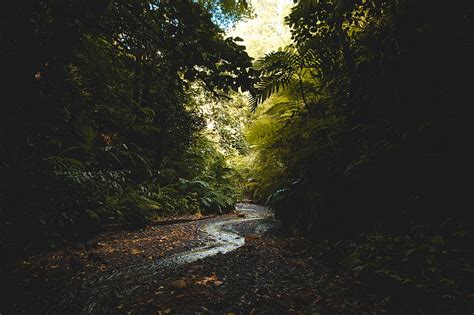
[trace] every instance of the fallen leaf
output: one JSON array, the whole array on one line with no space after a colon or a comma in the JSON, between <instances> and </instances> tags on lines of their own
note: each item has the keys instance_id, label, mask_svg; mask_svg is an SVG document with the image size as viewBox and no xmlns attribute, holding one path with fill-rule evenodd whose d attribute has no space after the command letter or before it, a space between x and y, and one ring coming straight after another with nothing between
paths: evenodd
<instances>
[{"instance_id":1,"label":"fallen leaf","mask_svg":"<svg viewBox=\"0 0 474 315\"><path fill-rule=\"evenodd\" d=\"M202 280L197 281L196 284L207 285L208 285L209 282L213 282L218 280L217 276L214 273L213 275L206 277L202 278Z\"/></svg>"},{"instance_id":2,"label":"fallen leaf","mask_svg":"<svg viewBox=\"0 0 474 315\"><path fill-rule=\"evenodd\" d=\"M244 237L246 243L249 242L253 241L259 238L255 235L246 235L245 238Z\"/></svg>"}]
</instances>

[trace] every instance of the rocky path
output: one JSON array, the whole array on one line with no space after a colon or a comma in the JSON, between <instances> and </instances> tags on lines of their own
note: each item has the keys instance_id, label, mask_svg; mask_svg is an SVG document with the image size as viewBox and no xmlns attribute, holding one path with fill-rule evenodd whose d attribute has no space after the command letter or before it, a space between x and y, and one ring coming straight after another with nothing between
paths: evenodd
<instances>
[{"instance_id":1,"label":"rocky path","mask_svg":"<svg viewBox=\"0 0 474 315\"><path fill-rule=\"evenodd\" d=\"M251 234L256 235L261 235L267 227L271 226L271 214L263 207L247 204L238 204L236 214L203 221L196 223L185 223L181 228L195 230L194 237L183 247L172 253L165 253L161 257L127 265L122 268L111 269L96 275L95 274L84 280L84 284L80 291L82 308L82 313L88 314L93 313L107 313L111 298L130 296L135 291L153 282L159 275L164 274L180 266L208 257L233 251L245 244L245 235Z\"/></svg>"},{"instance_id":2,"label":"rocky path","mask_svg":"<svg viewBox=\"0 0 474 315\"><path fill-rule=\"evenodd\" d=\"M323 247L312 247L302 239L279 236L271 215L264 207L240 203L233 213L209 219L166 226L150 227L136 231L108 232L89 243L89 248L74 246L47 254L31 257L20 264L9 280L11 290L6 291L7 295L0 310L2 314L30 313L71 314L286 314L385 313L385 301L373 294L349 275L334 269L334 262L325 262L325 253L329 250Z\"/></svg>"}]
</instances>

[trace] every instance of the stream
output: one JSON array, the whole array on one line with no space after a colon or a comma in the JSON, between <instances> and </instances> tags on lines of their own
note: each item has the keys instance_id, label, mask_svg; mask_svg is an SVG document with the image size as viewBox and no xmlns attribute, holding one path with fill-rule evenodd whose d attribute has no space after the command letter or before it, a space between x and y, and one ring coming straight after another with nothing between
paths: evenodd
<instances>
[{"instance_id":1,"label":"stream","mask_svg":"<svg viewBox=\"0 0 474 315\"><path fill-rule=\"evenodd\" d=\"M273 215L265 207L257 205L240 203L235 206L239 217L233 218L203 220L198 229L205 239L204 244L181 252L145 263L131 265L124 268L107 271L86 279L82 287L79 298L82 306L81 313L87 313L102 314L108 311L106 307L110 299L127 297L131 293L156 279L157 275L165 272L170 269L214 255L227 253L245 245L245 235L262 235L267 230L274 225ZM64 298L60 303L67 303L72 299L77 301L77 296L71 291L68 298Z\"/></svg>"}]
</instances>

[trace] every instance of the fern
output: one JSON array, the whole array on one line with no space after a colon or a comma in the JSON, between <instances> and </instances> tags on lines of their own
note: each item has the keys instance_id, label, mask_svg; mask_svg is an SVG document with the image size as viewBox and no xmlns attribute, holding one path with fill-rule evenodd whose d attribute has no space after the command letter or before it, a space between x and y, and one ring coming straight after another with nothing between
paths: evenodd
<instances>
[{"instance_id":1,"label":"fern","mask_svg":"<svg viewBox=\"0 0 474 315\"><path fill-rule=\"evenodd\" d=\"M284 51L273 52L260 59L256 62L255 67L260 73L260 77L255 86L249 98L250 105L253 111L259 105L269 98L272 94L276 93L281 89L286 88L297 79L301 84L302 78L302 72L307 68L314 68L319 64L317 55L311 48L297 49L290 46Z\"/></svg>"}]
</instances>

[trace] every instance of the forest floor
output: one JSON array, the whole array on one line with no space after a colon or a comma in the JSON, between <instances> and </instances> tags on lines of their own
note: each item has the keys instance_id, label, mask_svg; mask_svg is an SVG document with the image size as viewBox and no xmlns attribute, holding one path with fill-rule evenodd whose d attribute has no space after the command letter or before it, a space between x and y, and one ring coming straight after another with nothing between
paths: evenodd
<instances>
[{"instance_id":1,"label":"forest floor","mask_svg":"<svg viewBox=\"0 0 474 315\"><path fill-rule=\"evenodd\" d=\"M312 245L300 238L282 236L268 217L249 217L248 213L236 212L214 218L163 226L152 226L133 231L115 231L104 233L85 245L72 245L60 250L23 259L4 283L0 308L0 314L27 313L50 313L54 314L79 313L134 314L293 314L368 314L391 313L388 300L371 292L364 284L338 268L324 244ZM217 244L205 230L211 226L223 226L222 222L229 222L223 229L223 238L238 234L235 239L246 240L240 248L220 249L223 253L199 259L188 259L190 255L182 256L198 248L210 248L209 243ZM170 258L187 257L182 261Z\"/></svg>"}]
</instances>

